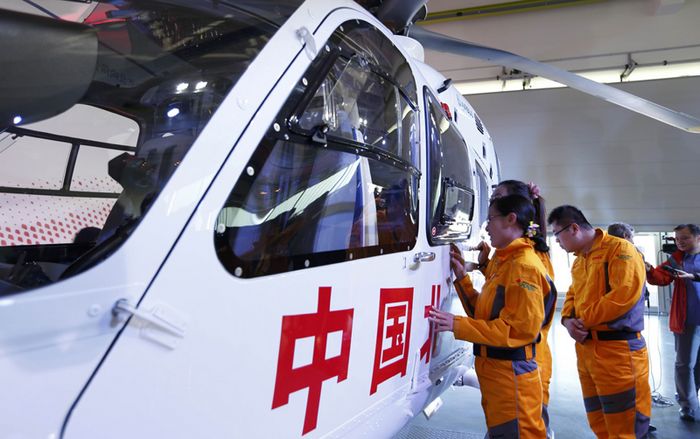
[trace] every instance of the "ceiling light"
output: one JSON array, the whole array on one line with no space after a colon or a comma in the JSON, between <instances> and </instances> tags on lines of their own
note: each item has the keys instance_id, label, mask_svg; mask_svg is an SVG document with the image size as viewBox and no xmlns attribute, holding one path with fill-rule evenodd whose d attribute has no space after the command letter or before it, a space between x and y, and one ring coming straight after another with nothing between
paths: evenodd
<instances>
[{"instance_id":1,"label":"ceiling light","mask_svg":"<svg viewBox=\"0 0 700 439\"><path fill-rule=\"evenodd\" d=\"M626 77L621 80L622 69L610 69L574 72L583 77L601 83L610 84L624 82L631 82L662 79L669 79L683 77L700 76L700 62L680 62L663 65L649 65L643 66L639 65ZM528 79L516 78L502 80L498 79L480 80L456 82L454 84L458 91L463 95L492 93L508 91L518 91L553 88L560 88L565 86L557 82L540 77L533 77Z\"/></svg>"}]
</instances>

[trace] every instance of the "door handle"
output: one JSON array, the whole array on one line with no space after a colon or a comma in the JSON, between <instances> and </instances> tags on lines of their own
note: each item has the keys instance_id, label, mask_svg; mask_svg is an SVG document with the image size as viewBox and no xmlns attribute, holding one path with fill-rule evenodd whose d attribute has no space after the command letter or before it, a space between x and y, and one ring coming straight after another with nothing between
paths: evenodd
<instances>
[{"instance_id":1,"label":"door handle","mask_svg":"<svg viewBox=\"0 0 700 439\"><path fill-rule=\"evenodd\" d=\"M422 262L430 262L435 260L436 254L433 252L419 252L415 254L414 255L413 260L414 264L416 264Z\"/></svg>"},{"instance_id":2,"label":"door handle","mask_svg":"<svg viewBox=\"0 0 700 439\"><path fill-rule=\"evenodd\" d=\"M128 299L122 298L117 301L114 306L112 311L113 315L125 314L129 314L149 323L154 326L171 334L179 338L184 338L185 330L181 327L149 311L145 311L137 309L129 303Z\"/></svg>"}]
</instances>

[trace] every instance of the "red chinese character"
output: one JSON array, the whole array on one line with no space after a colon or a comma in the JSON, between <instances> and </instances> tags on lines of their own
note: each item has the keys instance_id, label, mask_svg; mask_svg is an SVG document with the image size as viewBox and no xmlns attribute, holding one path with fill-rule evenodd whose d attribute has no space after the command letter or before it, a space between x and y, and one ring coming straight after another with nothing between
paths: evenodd
<instances>
[{"instance_id":1,"label":"red chinese character","mask_svg":"<svg viewBox=\"0 0 700 439\"><path fill-rule=\"evenodd\" d=\"M316 428L323 381L335 377L339 383L347 378L352 330L353 309L330 311L331 287L319 287L318 309L316 313L284 316L282 322L281 338L272 409L288 404L290 394L305 388L309 389L302 435ZM313 360L310 364L296 368L293 367L296 340L314 336ZM342 330L341 352L337 357L325 358L328 335Z\"/></svg>"},{"instance_id":2,"label":"red chinese character","mask_svg":"<svg viewBox=\"0 0 700 439\"><path fill-rule=\"evenodd\" d=\"M432 325L430 325L429 333L427 339L421 348L420 353L420 359L422 360L425 355L426 358L426 363L430 363L431 344L434 338L434 330ZM431 296L431 305L425 307L424 312L424 316L427 320L430 308L434 306L434 307L439 308L440 300L440 293L441 285L432 285Z\"/></svg>"},{"instance_id":3,"label":"red chinese character","mask_svg":"<svg viewBox=\"0 0 700 439\"><path fill-rule=\"evenodd\" d=\"M410 336L412 309L413 288L381 288L380 293L380 299L373 375L371 384L370 395L376 392L379 384L398 374L405 377L408 360L408 352L410 344ZM390 341L387 347L385 341Z\"/></svg>"}]
</instances>

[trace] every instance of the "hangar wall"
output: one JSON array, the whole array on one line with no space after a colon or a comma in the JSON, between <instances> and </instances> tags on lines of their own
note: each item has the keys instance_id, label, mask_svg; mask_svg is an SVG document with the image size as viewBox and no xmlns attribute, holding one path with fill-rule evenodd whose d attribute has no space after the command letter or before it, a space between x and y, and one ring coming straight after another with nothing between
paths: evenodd
<instances>
[{"instance_id":1,"label":"hangar wall","mask_svg":"<svg viewBox=\"0 0 700 439\"><path fill-rule=\"evenodd\" d=\"M668 126L567 88L478 95L468 97L492 135L499 156L503 177L537 182L541 185L549 208L565 203L579 206L594 224L605 225L615 220L631 223L640 231L666 231L681 223L700 222L700 134L690 134ZM700 77L623 84L616 87L670 107L696 116L700 115Z\"/></svg>"}]
</instances>

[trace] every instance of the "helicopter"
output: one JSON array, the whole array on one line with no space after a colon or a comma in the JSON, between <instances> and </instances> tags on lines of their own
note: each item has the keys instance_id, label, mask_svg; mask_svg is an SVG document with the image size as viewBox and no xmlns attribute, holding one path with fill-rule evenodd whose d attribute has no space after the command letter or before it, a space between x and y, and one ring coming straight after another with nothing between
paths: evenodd
<instances>
[{"instance_id":1,"label":"helicopter","mask_svg":"<svg viewBox=\"0 0 700 439\"><path fill-rule=\"evenodd\" d=\"M499 161L490 134L475 111L444 76L423 62L423 47L472 52L473 47L411 26L425 13L425 2L285 0L240 1L120 0L87 2L47 0L39 2L0 1L0 36L13 50L4 50L0 115L0 391L1 437L390 437L472 368L472 345L431 329L427 316L431 306L463 314L450 274L448 243L458 243L467 249L480 241L492 186L500 180ZM696 119L625 97L628 106L691 131L699 126ZM495 49L476 48L489 59Z\"/></svg>"}]
</instances>

